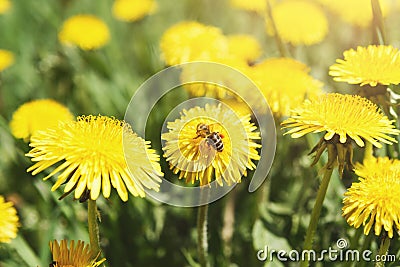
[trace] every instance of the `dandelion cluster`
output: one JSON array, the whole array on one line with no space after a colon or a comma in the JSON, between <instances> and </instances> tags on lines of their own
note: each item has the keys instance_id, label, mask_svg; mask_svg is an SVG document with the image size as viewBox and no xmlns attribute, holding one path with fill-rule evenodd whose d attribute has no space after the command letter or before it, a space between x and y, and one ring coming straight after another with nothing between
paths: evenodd
<instances>
[{"instance_id":1,"label":"dandelion cluster","mask_svg":"<svg viewBox=\"0 0 400 267\"><path fill-rule=\"evenodd\" d=\"M32 149L27 155L35 164L27 170L34 175L53 165L57 165L55 169L43 179L46 180L60 172L55 183L52 188L53 191L65 184L64 192L70 192L75 190L74 196L79 200L85 192L90 191L90 198L94 200L98 198L101 190L105 198L110 198L111 187L115 188L123 201L128 201L128 191L135 196L145 197L144 188L158 190L162 174L159 162L159 156L150 147L150 143L144 140L135 134L127 123L116 119L103 116L80 116L76 121L60 123L55 127L35 133L31 138L30 145Z\"/></svg>"}]
</instances>

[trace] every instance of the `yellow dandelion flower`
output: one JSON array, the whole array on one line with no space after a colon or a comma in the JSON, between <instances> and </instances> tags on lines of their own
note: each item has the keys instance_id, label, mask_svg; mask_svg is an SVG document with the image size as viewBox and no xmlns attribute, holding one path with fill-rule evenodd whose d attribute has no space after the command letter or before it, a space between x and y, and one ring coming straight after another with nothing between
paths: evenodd
<instances>
[{"instance_id":1,"label":"yellow dandelion flower","mask_svg":"<svg viewBox=\"0 0 400 267\"><path fill-rule=\"evenodd\" d=\"M276 26L277 34L281 37L283 41L292 43L294 45L312 45L321 42L327 34L328 30L328 22L326 17L321 8L315 4L309 1L297 0L285 0L274 6L272 10L272 15ZM267 31L271 36L275 34L269 20L266 21Z\"/></svg>"},{"instance_id":2,"label":"yellow dandelion flower","mask_svg":"<svg viewBox=\"0 0 400 267\"><path fill-rule=\"evenodd\" d=\"M335 93L331 93L305 101L301 106L293 110L293 115L281 124L286 128L294 128L284 134L290 134L294 138L298 138L309 133L313 133L326 132L324 136L324 140L331 140L335 135L339 137L339 141L343 144L350 139L354 140L359 146L364 147L364 140L370 142L377 147L382 147L379 141L388 144L398 142L387 134L398 135L400 131L392 124L394 121L389 120L376 105L367 99L356 95L344 95Z\"/></svg>"},{"instance_id":3,"label":"yellow dandelion flower","mask_svg":"<svg viewBox=\"0 0 400 267\"><path fill-rule=\"evenodd\" d=\"M379 236L382 230L388 232L389 239L393 237L393 230L400 232L400 196L398 192L400 191L400 160L396 159L392 160L386 157L384 158L374 158L364 161L364 164L357 164L355 171L359 177L359 181L352 184L345 194L343 209L343 215L349 225L358 228L363 224L364 230L364 234L368 235L373 227L375 235Z\"/></svg>"},{"instance_id":4,"label":"yellow dandelion flower","mask_svg":"<svg viewBox=\"0 0 400 267\"><path fill-rule=\"evenodd\" d=\"M236 8L248 11L255 12L256 12L260 14L265 14L265 13L267 9L267 1L261 0L249 0L245 1L241 0L230 0L231 5ZM271 1L271 4L275 2L276 1Z\"/></svg>"},{"instance_id":5,"label":"yellow dandelion flower","mask_svg":"<svg viewBox=\"0 0 400 267\"><path fill-rule=\"evenodd\" d=\"M392 84L400 84L400 51L392 46L378 45L380 46L370 45L367 47L357 47L357 50L352 49L348 50L343 53L344 59L336 59L337 63L330 66L329 75L333 76L335 81L344 82L351 84L359 84L362 86L368 84L372 86L375 86L379 84L387 85Z\"/></svg>"},{"instance_id":6,"label":"yellow dandelion flower","mask_svg":"<svg viewBox=\"0 0 400 267\"><path fill-rule=\"evenodd\" d=\"M240 34L235 34L237 35L232 35L228 36L229 51L230 55L240 58L249 62L254 61L261 55L262 51L261 47L259 43L255 38L250 35Z\"/></svg>"},{"instance_id":7,"label":"yellow dandelion flower","mask_svg":"<svg viewBox=\"0 0 400 267\"><path fill-rule=\"evenodd\" d=\"M11 52L7 50L0 49L0 72L12 65L14 62L14 54Z\"/></svg>"},{"instance_id":8,"label":"yellow dandelion flower","mask_svg":"<svg viewBox=\"0 0 400 267\"><path fill-rule=\"evenodd\" d=\"M8 0L0 0L0 14L3 14L7 12L11 7L11 2Z\"/></svg>"},{"instance_id":9,"label":"yellow dandelion flower","mask_svg":"<svg viewBox=\"0 0 400 267\"><path fill-rule=\"evenodd\" d=\"M214 178L221 187L224 181L229 185L236 182L240 182L242 175L247 176L247 169L253 169L256 167L252 160L259 160L257 149L261 146L254 141L260 138L259 132L255 132L256 128L250 121L250 115L239 117L231 110L225 106L221 105L207 105L203 108L199 107L195 107L188 110L183 110L181 118L167 124L169 132L162 134L162 139L166 141L164 148L164 156L170 164L171 168L175 174L179 173L179 179L184 178L187 183L194 183L199 180L201 185L209 184Z\"/></svg>"},{"instance_id":10,"label":"yellow dandelion flower","mask_svg":"<svg viewBox=\"0 0 400 267\"><path fill-rule=\"evenodd\" d=\"M36 163L27 170L34 175L53 165L59 165L48 175L43 179L45 180L59 172L56 183L52 186L52 192L65 183L64 193L68 193L75 190L74 197L78 199L87 195L93 200L97 199L101 190L105 198L110 198L111 186L115 188L123 202L128 200L128 191L135 196L145 197L144 187L151 189L158 190L162 174L159 162L159 157L150 146L150 142L146 141L135 134L126 122L103 116L80 116L77 121L60 123L57 127L38 132L32 135L30 145L32 149L27 155Z\"/></svg>"},{"instance_id":11,"label":"yellow dandelion flower","mask_svg":"<svg viewBox=\"0 0 400 267\"><path fill-rule=\"evenodd\" d=\"M342 20L348 23L361 27L368 27L371 23L373 17L372 13L371 0L350 0L352 1L344 0L337 0L333 1L329 0L319 0L319 2L330 9L334 13L339 16ZM386 17L390 8L390 0L381 0L379 1L383 16Z\"/></svg>"},{"instance_id":12,"label":"yellow dandelion flower","mask_svg":"<svg viewBox=\"0 0 400 267\"><path fill-rule=\"evenodd\" d=\"M155 12L157 8L157 3L153 0L115 0L112 10L114 17L120 20L125 21L132 22L137 21L143 18L147 15L151 14Z\"/></svg>"},{"instance_id":13,"label":"yellow dandelion flower","mask_svg":"<svg viewBox=\"0 0 400 267\"><path fill-rule=\"evenodd\" d=\"M272 111L278 118L282 116L290 114L290 110L302 103L306 97L315 96L321 93L323 84L309 75L308 72L311 70L304 64L291 58L270 58L252 67L252 69L249 74L250 78L256 83L264 95Z\"/></svg>"},{"instance_id":14,"label":"yellow dandelion flower","mask_svg":"<svg viewBox=\"0 0 400 267\"><path fill-rule=\"evenodd\" d=\"M5 202L5 201L4 197L0 195L0 243L8 243L17 236L18 229L19 225L19 218L18 218L16 209L14 207L12 202Z\"/></svg>"},{"instance_id":15,"label":"yellow dandelion flower","mask_svg":"<svg viewBox=\"0 0 400 267\"><path fill-rule=\"evenodd\" d=\"M165 61L167 65L174 65L197 60L211 60L215 58L221 58L225 57L229 48L227 38L222 33L220 29L212 26L207 26L197 22L191 21L185 21L174 25L165 31L160 42L160 47Z\"/></svg>"},{"instance_id":16,"label":"yellow dandelion flower","mask_svg":"<svg viewBox=\"0 0 400 267\"><path fill-rule=\"evenodd\" d=\"M68 108L57 102L53 100L49 99L42 99L40 100L36 100L25 103L18 108L14 113L11 120L10 124L10 128L13 135L17 138L21 138L28 141L32 134L33 134L37 131L44 130L48 128L57 125L61 121L70 121L75 120L73 116L68 109Z\"/></svg>"},{"instance_id":17,"label":"yellow dandelion flower","mask_svg":"<svg viewBox=\"0 0 400 267\"><path fill-rule=\"evenodd\" d=\"M110 36L109 30L106 24L101 20L95 16L86 14L82 14L71 17L64 22L58 36L61 43L69 45L75 45L79 47L84 50L90 50L99 48L103 46L109 42Z\"/></svg>"},{"instance_id":18,"label":"yellow dandelion flower","mask_svg":"<svg viewBox=\"0 0 400 267\"><path fill-rule=\"evenodd\" d=\"M200 97L204 96L218 99L222 99L226 97L233 96L229 89L219 85L220 84L226 85L232 89L242 85L243 77L238 76L236 72L229 72L228 76L225 71L221 73L217 67L213 68L208 64L204 65L200 63L193 65L191 64L182 66L181 80L184 84L184 88L189 92L192 97ZM237 57L228 57L224 58L216 58L210 62L218 63L234 69L242 73L246 73L248 68L246 61ZM212 81L215 83L200 82L202 81ZM191 81L200 81L192 84Z\"/></svg>"},{"instance_id":19,"label":"yellow dandelion flower","mask_svg":"<svg viewBox=\"0 0 400 267\"><path fill-rule=\"evenodd\" d=\"M77 245L74 240L70 240L69 249L67 240L61 240L59 244L57 240L55 240L49 243L53 261L50 265L52 267L95 267L100 266L106 259L104 258L98 261L98 256L94 257L92 256L92 252L89 245L85 245L84 241L78 240Z\"/></svg>"},{"instance_id":20,"label":"yellow dandelion flower","mask_svg":"<svg viewBox=\"0 0 400 267\"><path fill-rule=\"evenodd\" d=\"M249 114L252 114L252 111L248 105L240 99L233 97L228 97L223 99L222 98L221 102L228 106L231 109L240 117L245 116Z\"/></svg>"}]
</instances>

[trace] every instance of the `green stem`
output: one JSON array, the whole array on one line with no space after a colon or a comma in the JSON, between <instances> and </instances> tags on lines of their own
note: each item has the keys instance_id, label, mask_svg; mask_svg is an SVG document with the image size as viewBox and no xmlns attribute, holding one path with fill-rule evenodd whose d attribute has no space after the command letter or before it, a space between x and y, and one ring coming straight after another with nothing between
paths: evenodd
<instances>
[{"instance_id":1,"label":"green stem","mask_svg":"<svg viewBox=\"0 0 400 267\"><path fill-rule=\"evenodd\" d=\"M92 251L92 256L93 258L97 257L100 253L101 251L99 241L99 230L97 220L97 210L96 201L89 198L88 203L88 226L90 242L90 246Z\"/></svg>"},{"instance_id":2,"label":"green stem","mask_svg":"<svg viewBox=\"0 0 400 267\"><path fill-rule=\"evenodd\" d=\"M313 240L316 230L322 207L323 202L325 197L330 180L331 176L332 176L333 168L329 167L328 166L325 170L324 176L321 182L317 195L315 204L312 211L311 218L306 234L306 236L303 248L304 250L308 250L312 249L312 246ZM302 267L307 267L309 262L308 259L304 259L304 260L301 264Z\"/></svg>"},{"instance_id":3,"label":"green stem","mask_svg":"<svg viewBox=\"0 0 400 267\"><path fill-rule=\"evenodd\" d=\"M385 233L380 245L380 250L379 248L378 255L380 256L379 259L383 259L381 258L387 255L390 244L390 239L387 235L387 233ZM381 267L385 266L385 261L377 261L375 265L375 267Z\"/></svg>"},{"instance_id":4,"label":"green stem","mask_svg":"<svg viewBox=\"0 0 400 267\"><path fill-rule=\"evenodd\" d=\"M201 267L208 267L208 243L207 236L208 238L207 231L207 222L208 204L205 204L205 205L198 207L197 228L198 240L198 252L199 262Z\"/></svg>"},{"instance_id":5,"label":"green stem","mask_svg":"<svg viewBox=\"0 0 400 267\"><path fill-rule=\"evenodd\" d=\"M373 156L373 146L371 142L366 141L365 143L364 156L363 160L365 161L372 158Z\"/></svg>"}]
</instances>

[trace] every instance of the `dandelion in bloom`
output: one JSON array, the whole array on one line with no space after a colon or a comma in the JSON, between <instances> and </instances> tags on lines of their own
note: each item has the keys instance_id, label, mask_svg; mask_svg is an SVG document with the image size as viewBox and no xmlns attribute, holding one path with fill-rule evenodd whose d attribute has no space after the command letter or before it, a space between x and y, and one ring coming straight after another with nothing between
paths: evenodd
<instances>
[{"instance_id":1,"label":"dandelion in bloom","mask_svg":"<svg viewBox=\"0 0 400 267\"><path fill-rule=\"evenodd\" d=\"M321 8L317 5L309 1L299 0L285 0L275 5L272 10L272 16L276 27L277 33L275 33L270 21L267 19L266 24L268 34L273 35L278 34L283 41L292 43L294 45L311 45L319 43L324 39L328 32L328 22L326 17Z\"/></svg>"},{"instance_id":2,"label":"dandelion in bloom","mask_svg":"<svg viewBox=\"0 0 400 267\"><path fill-rule=\"evenodd\" d=\"M393 238L393 232L400 232L400 197L399 193L400 187L400 160L386 158L375 158L371 157L362 164L356 164L355 172L359 177L359 181L353 183L344 195L343 206L343 215L349 225L358 228L362 225L364 228L364 234L368 235L372 228L377 237L381 234L382 230L387 232L389 238Z\"/></svg>"},{"instance_id":3,"label":"dandelion in bloom","mask_svg":"<svg viewBox=\"0 0 400 267\"><path fill-rule=\"evenodd\" d=\"M246 61L237 57L227 57L225 58L220 58L209 61L208 60L206 65L201 62L194 64L183 65L180 79L186 89L192 97L200 97L205 96L218 99L222 99L233 96L230 89L235 88L242 87L242 89L248 86L248 79L242 74L247 73L248 67ZM215 64L209 64L207 63L217 63Z\"/></svg>"},{"instance_id":4,"label":"dandelion in bloom","mask_svg":"<svg viewBox=\"0 0 400 267\"><path fill-rule=\"evenodd\" d=\"M98 259L100 255L93 256L93 253L89 245L85 245L83 241L79 240L76 244L74 240L70 240L69 249L67 240L61 240L59 244L57 240L53 240L55 241L50 242L50 248L52 255L53 262L48 266L53 267L96 267L101 265L106 259L104 258L100 260Z\"/></svg>"},{"instance_id":5,"label":"dandelion in bloom","mask_svg":"<svg viewBox=\"0 0 400 267\"><path fill-rule=\"evenodd\" d=\"M65 183L64 192L67 194L75 190L74 197L78 199L87 195L93 200L97 199L101 190L105 198L109 198L111 191L111 186L116 189L122 201L128 201L128 191L135 196L145 197L144 187L151 189L158 190L162 174L159 162L159 157L154 150L150 148L150 142L146 141L135 134L131 128L126 122L104 116L82 116L77 118L77 121L60 123L55 127L35 133L31 138L31 151L27 154L35 164L26 170L34 175L54 165L57 167L43 179L46 180L60 172L55 183L52 188L52 192Z\"/></svg>"},{"instance_id":6,"label":"dandelion in bloom","mask_svg":"<svg viewBox=\"0 0 400 267\"><path fill-rule=\"evenodd\" d=\"M351 140L355 141L357 145L363 147L366 140L379 148L383 146L378 142L389 144L397 142L396 139L388 135L398 135L400 132L393 124L394 121L389 120L376 105L367 99L356 95L344 95L335 93L331 93L307 100L299 107L293 110L292 116L282 123L283 128L292 128L284 134L291 134L291 138L298 138L310 133L325 133L319 144L311 151L317 153L313 165L318 161L321 154L327 147L329 153L334 153L329 158L328 166L333 166L337 159L339 163L339 172L343 173L343 168L346 163L348 167L353 168L352 161L352 151Z\"/></svg>"},{"instance_id":7,"label":"dandelion in bloom","mask_svg":"<svg viewBox=\"0 0 400 267\"><path fill-rule=\"evenodd\" d=\"M373 16L372 13L371 0L350 0L352 1L344 0L337 0L333 1L329 0L318 0L321 4L327 7L344 21L348 23L356 26L365 28L371 24ZM391 4L391 0L381 0L379 1L383 17L387 16Z\"/></svg>"},{"instance_id":8,"label":"dandelion in bloom","mask_svg":"<svg viewBox=\"0 0 400 267\"><path fill-rule=\"evenodd\" d=\"M17 138L21 138L28 142L32 134L38 131L47 129L47 128L55 126L61 121L71 121L75 119L67 107L53 100L49 99L39 99L41 100L36 100L25 103L18 108L13 114L10 124L10 128L13 135Z\"/></svg>"},{"instance_id":9,"label":"dandelion in bloom","mask_svg":"<svg viewBox=\"0 0 400 267\"><path fill-rule=\"evenodd\" d=\"M257 40L253 37L251 35L239 34L234 34L236 35L231 35L227 36L228 40L229 50L229 54L236 57L240 58L248 62L252 62L254 61L261 55L262 51L261 46Z\"/></svg>"},{"instance_id":10,"label":"dandelion in bloom","mask_svg":"<svg viewBox=\"0 0 400 267\"><path fill-rule=\"evenodd\" d=\"M113 6L112 11L114 16L118 19L123 21L132 22L140 20L146 16L151 14L155 12L157 8L157 3L153 0L115 0Z\"/></svg>"},{"instance_id":11,"label":"dandelion in bloom","mask_svg":"<svg viewBox=\"0 0 400 267\"><path fill-rule=\"evenodd\" d=\"M76 15L66 20L63 24L61 30L58 35L60 42L67 45L75 45L79 47L84 50L91 50L96 49L102 47L107 44L110 38L109 30L106 24L101 20L95 16L86 14L82 14L80 15Z\"/></svg>"},{"instance_id":12,"label":"dandelion in bloom","mask_svg":"<svg viewBox=\"0 0 400 267\"><path fill-rule=\"evenodd\" d=\"M221 187L224 180L229 186L233 183L240 182L242 175L247 176L247 169L253 170L256 167L252 160L259 160L257 149L261 146L255 142L260 138L260 134L256 130L256 126L250 122L250 115L238 117L235 112L223 105L210 105L206 104L204 108L200 107L195 107L188 110L183 110L181 117L173 122L168 122L167 127L170 131L162 134L162 139L166 141L164 148L164 155L170 163L170 167L175 174L179 173L179 179L184 178L187 183L194 183L199 181L201 185L209 184L214 178Z\"/></svg>"},{"instance_id":13,"label":"dandelion in bloom","mask_svg":"<svg viewBox=\"0 0 400 267\"><path fill-rule=\"evenodd\" d=\"M14 54L11 52L7 50L0 49L0 72L1 72L5 69L12 65L14 62Z\"/></svg>"},{"instance_id":14,"label":"dandelion in bloom","mask_svg":"<svg viewBox=\"0 0 400 267\"><path fill-rule=\"evenodd\" d=\"M0 195L0 243L8 243L17 236L18 229L19 225L19 218L18 218L16 209L14 207L12 202L5 202L5 201L4 197Z\"/></svg>"},{"instance_id":15,"label":"dandelion in bloom","mask_svg":"<svg viewBox=\"0 0 400 267\"><path fill-rule=\"evenodd\" d=\"M8 0L0 0L0 14L3 14L7 12L11 7L11 2Z\"/></svg>"},{"instance_id":16,"label":"dandelion in bloom","mask_svg":"<svg viewBox=\"0 0 400 267\"><path fill-rule=\"evenodd\" d=\"M215 58L222 58L226 56L229 48L227 38L222 33L220 29L212 26L207 26L197 22L191 21L183 21L167 29L161 38L160 45L163 57L167 65L174 65L197 60L211 60Z\"/></svg>"},{"instance_id":17,"label":"dandelion in bloom","mask_svg":"<svg viewBox=\"0 0 400 267\"><path fill-rule=\"evenodd\" d=\"M248 74L250 78L254 81L261 91L269 104L272 111L278 118L290 114L290 110L302 103L306 97L311 97L322 93L322 88L323 84L319 81L315 79L308 74L310 70L305 64L290 58L269 58L258 64L253 66Z\"/></svg>"},{"instance_id":18,"label":"dandelion in bloom","mask_svg":"<svg viewBox=\"0 0 400 267\"><path fill-rule=\"evenodd\" d=\"M400 84L400 53L398 49L390 45L370 45L367 47L358 46L356 50L353 49L347 50L343 53L344 59L337 59L335 64L330 67L329 75L333 76L333 80L340 82L346 82L350 84L355 84L375 86L379 84L385 85L394 84Z\"/></svg>"}]
</instances>

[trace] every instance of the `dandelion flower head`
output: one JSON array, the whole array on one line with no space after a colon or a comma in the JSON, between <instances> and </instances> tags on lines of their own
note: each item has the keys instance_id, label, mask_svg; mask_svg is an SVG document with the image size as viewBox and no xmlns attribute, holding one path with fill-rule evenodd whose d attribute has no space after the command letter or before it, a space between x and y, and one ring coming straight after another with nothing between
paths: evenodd
<instances>
[{"instance_id":1,"label":"dandelion flower head","mask_svg":"<svg viewBox=\"0 0 400 267\"><path fill-rule=\"evenodd\" d=\"M231 35L227 36L228 40L229 50L229 54L242 59L248 62L250 62L254 61L261 55L262 51L261 46L257 40L253 37L251 35L239 34L234 34L236 35Z\"/></svg>"},{"instance_id":2,"label":"dandelion flower head","mask_svg":"<svg viewBox=\"0 0 400 267\"><path fill-rule=\"evenodd\" d=\"M254 66L249 74L250 77L260 89L269 104L272 111L277 117L285 116L290 114L290 110L302 103L306 97L315 96L321 93L323 84L308 74L310 70L305 64L290 58L270 58Z\"/></svg>"},{"instance_id":3,"label":"dandelion flower head","mask_svg":"<svg viewBox=\"0 0 400 267\"><path fill-rule=\"evenodd\" d=\"M332 12L338 16L344 21L350 24L355 25L361 27L368 27L371 23L373 17L371 4L371 0L350 0L352 1L344 0L337 0L333 1L329 0L318 0L321 4L329 8ZM379 0L380 5L382 12L382 16L386 17L390 8L390 0Z\"/></svg>"},{"instance_id":4,"label":"dandelion flower head","mask_svg":"<svg viewBox=\"0 0 400 267\"><path fill-rule=\"evenodd\" d=\"M217 105L210 105L206 104L204 108L200 107L195 107L188 110L183 110L180 118L168 123L167 127L169 131L162 134L162 139L166 141L164 148L164 156L170 164L170 166L174 173L179 173L179 179L184 178L187 183L194 183L199 181L201 186L211 183L214 178L221 187L224 182L229 185L233 183L240 182L242 175L247 176L247 169L253 169L256 167L252 160L259 160L257 149L261 146L254 141L260 138L259 132L256 132L256 126L250 122L250 115L238 117L234 111L221 104ZM223 143L223 150L217 152L215 144L207 136L202 136L198 133L199 125L208 125L210 133L217 133Z\"/></svg>"},{"instance_id":5,"label":"dandelion flower head","mask_svg":"<svg viewBox=\"0 0 400 267\"><path fill-rule=\"evenodd\" d=\"M157 8L157 3L153 0L115 0L114 2L112 11L114 16L118 19L124 21L132 22L137 21L143 18L147 15L149 15L155 12Z\"/></svg>"},{"instance_id":6,"label":"dandelion flower head","mask_svg":"<svg viewBox=\"0 0 400 267\"><path fill-rule=\"evenodd\" d=\"M249 80L243 76L248 72L249 67L244 59L237 57L227 57L225 58L215 58L214 60L206 61L207 64L202 64L202 62L195 63L182 66L182 70L180 78L182 83L184 84L184 88L188 91L191 97L200 97L204 96L219 99L223 99L227 97L233 96L230 89L234 90L240 87L244 88L248 86L245 82ZM207 63L216 63L216 64L210 64Z\"/></svg>"},{"instance_id":7,"label":"dandelion flower head","mask_svg":"<svg viewBox=\"0 0 400 267\"><path fill-rule=\"evenodd\" d=\"M95 16L86 14L82 14L71 17L64 22L58 36L61 43L69 45L75 45L79 47L84 50L91 50L96 49L102 47L107 44L110 38L110 35L108 27L104 22Z\"/></svg>"},{"instance_id":8,"label":"dandelion flower head","mask_svg":"<svg viewBox=\"0 0 400 267\"><path fill-rule=\"evenodd\" d=\"M275 5L272 10L272 14L278 35L286 42L290 42L294 45L311 45L319 43L324 39L328 32L328 22L326 17L321 8L317 5L309 1L299 0L285 0ZM275 33L268 18L266 21L267 31L270 35L274 35Z\"/></svg>"},{"instance_id":9,"label":"dandelion flower head","mask_svg":"<svg viewBox=\"0 0 400 267\"><path fill-rule=\"evenodd\" d=\"M67 240L61 240L59 244L55 239L54 241L50 242L50 248L52 255L53 263L49 266L58 267L97 267L101 265L106 259L98 260L98 256L93 258L91 249L89 245L85 245L83 241L79 240L76 244L74 240L70 240L69 249Z\"/></svg>"},{"instance_id":10,"label":"dandelion flower head","mask_svg":"<svg viewBox=\"0 0 400 267\"><path fill-rule=\"evenodd\" d=\"M6 202L3 196L0 195L0 243L8 243L17 236L18 229L19 225L19 218L18 218L16 209L14 207L12 202Z\"/></svg>"},{"instance_id":11,"label":"dandelion flower head","mask_svg":"<svg viewBox=\"0 0 400 267\"><path fill-rule=\"evenodd\" d=\"M109 199L112 187L116 189L120 198L124 201L128 201L128 191L135 196L145 197L144 187L158 191L162 174L159 162L159 156L150 147L150 143L135 134L128 124L122 121L104 116L82 116L77 118L77 121L60 123L57 127L38 132L31 137L31 150L27 155L35 163L27 171L34 175L51 166L57 166L43 179L45 180L60 172L55 183L52 188L52 192L65 183L64 193L75 191L74 195L77 200L85 193L89 192L91 200L97 200L101 190L104 197Z\"/></svg>"},{"instance_id":12,"label":"dandelion flower head","mask_svg":"<svg viewBox=\"0 0 400 267\"><path fill-rule=\"evenodd\" d=\"M194 21L183 21L168 28L163 35L160 42L160 46L163 57L167 65L174 65L192 61L205 60L211 60L215 58L222 58L226 56L229 47L227 39L222 33L220 29L216 27L204 25Z\"/></svg>"},{"instance_id":13,"label":"dandelion flower head","mask_svg":"<svg viewBox=\"0 0 400 267\"><path fill-rule=\"evenodd\" d=\"M5 69L12 65L14 62L14 54L11 52L7 50L0 49L0 72L1 72Z\"/></svg>"},{"instance_id":14,"label":"dandelion flower head","mask_svg":"<svg viewBox=\"0 0 400 267\"><path fill-rule=\"evenodd\" d=\"M0 0L0 14L4 14L5 13L11 8L11 4L10 0Z\"/></svg>"},{"instance_id":15,"label":"dandelion flower head","mask_svg":"<svg viewBox=\"0 0 400 267\"><path fill-rule=\"evenodd\" d=\"M390 159L386 157L382 158L372 158L365 160L363 164L357 164L355 171L359 178L359 182L354 182L344 195L346 196L343 201L344 205L342 209L344 217L349 225L358 228L362 225L364 228L364 234L368 235L372 228L376 236L380 236L382 230L386 231L389 237L393 238L393 231L400 232L400 197L399 193L400 187L400 161L396 159Z\"/></svg>"},{"instance_id":16,"label":"dandelion flower head","mask_svg":"<svg viewBox=\"0 0 400 267\"><path fill-rule=\"evenodd\" d=\"M265 14L265 13L267 10L267 1L261 0L249 0L245 1L241 0L230 0L230 2L233 7L247 11L254 12L261 14ZM273 3L276 1L274 0L270 2Z\"/></svg>"},{"instance_id":17,"label":"dandelion flower head","mask_svg":"<svg viewBox=\"0 0 400 267\"><path fill-rule=\"evenodd\" d=\"M41 99L39 100L35 100L25 103L18 108L14 113L11 120L10 124L10 128L13 135L17 138L21 138L28 141L31 135L38 131L43 130L55 126L62 121L70 121L74 120L74 116L71 113L68 108L61 104L53 100L49 99Z\"/></svg>"},{"instance_id":18,"label":"dandelion flower head","mask_svg":"<svg viewBox=\"0 0 400 267\"><path fill-rule=\"evenodd\" d=\"M333 76L333 80L340 82L346 82L350 84L359 84L362 86L368 84L371 86L375 86L379 84L387 85L392 84L400 84L400 53L398 49L390 45L370 45L367 47L358 46L356 50L353 49L347 50L343 53L344 59L337 59L335 64L330 67L329 75Z\"/></svg>"},{"instance_id":19,"label":"dandelion flower head","mask_svg":"<svg viewBox=\"0 0 400 267\"><path fill-rule=\"evenodd\" d=\"M356 95L344 95L335 93L331 93L307 100L299 107L294 109L292 116L281 124L286 128L293 128L284 134L291 134L291 137L298 138L309 133L313 133L326 132L324 136L324 140L330 140L336 135L340 137L339 140L342 144L350 139L355 141L359 146L363 147L365 141L371 142L375 146L379 148L383 146L379 142L390 144L397 142L394 138L388 135L398 135L400 131L396 129L392 122L374 103L367 99Z\"/></svg>"}]
</instances>

